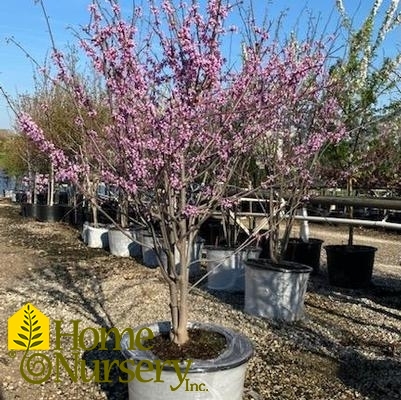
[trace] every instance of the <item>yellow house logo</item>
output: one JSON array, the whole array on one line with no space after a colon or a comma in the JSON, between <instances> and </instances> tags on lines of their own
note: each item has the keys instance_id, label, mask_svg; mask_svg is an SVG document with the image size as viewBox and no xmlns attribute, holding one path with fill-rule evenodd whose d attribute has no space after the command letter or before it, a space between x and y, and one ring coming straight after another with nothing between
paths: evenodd
<instances>
[{"instance_id":1,"label":"yellow house logo","mask_svg":"<svg viewBox=\"0 0 401 400\"><path fill-rule=\"evenodd\" d=\"M8 319L8 350L20 350L24 351L33 350L49 350L50 324L49 318L32 305L33 304L28 303Z\"/></svg>"}]
</instances>

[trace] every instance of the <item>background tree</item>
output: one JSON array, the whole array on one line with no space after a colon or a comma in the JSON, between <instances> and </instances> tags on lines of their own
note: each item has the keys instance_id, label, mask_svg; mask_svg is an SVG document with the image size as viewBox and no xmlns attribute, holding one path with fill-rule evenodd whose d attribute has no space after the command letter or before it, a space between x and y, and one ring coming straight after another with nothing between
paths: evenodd
<instances>
[{"instance_id":1,"label":"background tree","mask_svg":"<svg viewBox=\"0 0 401 400\"><path fill-rule=\"evenodd\" d=\"M394 191L399 192L401 188L401 143L400 118L398 114L389 119L378 122L377 131L374 138L366 149L366 159L369 161L367 167L360 172L358 179L359 183L362 187L369 188L386 189L392 192Z\"/></svg>"},{"instance_id":2,"label":"background tree","mask_svg":"<svg viewBox=\"0 0 401 400\"><path fill-rule=\"evenodd\" d=\"M333 147L327 154L322 164L324 173L328 178L334 178L339 183L346 182L348 195L352 194L361 172L370 165L371 161L368 157L373 154L366 150L373 145L378 132L378 124L381 119L388 117L388 112L395 113L400 111L399 84L401 54L385 54L384 47L389 33L400 32L401 16L397 0L390 1L386 7L381 0L375 0L367 16L358 27L346 11L342 0L337 0L336 4L341 16L343 31L345 39L344 53L331 68L332 77L338 84L334 93L341 107L341 118L346 128L348 135L339 146ZM353 243L353 229L350 225L349 244ZM352 208L348 211L352 218Z\"/></svg>"},{"instance_id":3,"label":"background tree","mask_svg":"<svg viewBox=\"0 0 401 400\"><path fill-rule=\"evenodd\" d=\"M103 100L104 96L100 85L93 75L80 73L77 68L77 58L74 52L64 55L64 67L68 74L68 81L62 81L66 76L52 76L49 65L42 69L42 75L36 76L36 84L34 94L20 96L14 106L18 115L29 115L31 120L40 130L42 136L31 139L32 143L41 149L42 156L47 160L46 172L49 176L48 199L48 204L51 205L53 201L53 188L55 179L62 182L73 182L78 192L85 195L91 204L93 222L96 226L98 222L98 198L97 193L99 184L101 180L101 167L92 156L92 146L98 146L104 138L98 136L92 137L96 130L101 131L98 127L105 123L109 117ZM60 156L72 167L68 172L73 174L73 180L65 170L59 169L55 172L53 167L60 165ZM55 149L59 149L59 153L54 152ZM79 103L76 96L80 97ZM76 91L80 92L77 96Z\"/></svg>"},{"instance_id":4,"label":"background tree","mask_svg":"<svg viewBox=\"0 0 401 400\"><path fill-rule=\"evenodd\" d=\"M13 134L7 132L1 135L0 142L0 168L4 170L9 176L22 177L26 172L26 164L21 156L23 153L22 149L25 147L25 143L26 139L20 136Z\"/></svg>"}]
</instances>

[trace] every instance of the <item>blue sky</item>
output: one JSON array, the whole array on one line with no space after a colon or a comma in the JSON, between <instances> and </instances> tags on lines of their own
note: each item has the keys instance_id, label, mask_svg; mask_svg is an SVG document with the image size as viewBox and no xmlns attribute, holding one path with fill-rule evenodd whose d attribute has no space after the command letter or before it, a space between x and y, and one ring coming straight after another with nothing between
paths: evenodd
<instances>
[{"instance_id":1,"label":"blue sky","mask_svg":"<svg viewBox=\"0 0 401 400\"><path fill-rule=\"evenodd\" d=\"M44 61L49 49L50 42L46 24L40 6L32 0L0 0L0 84L12 97L32 91L33 81L33 65L20 49L11 43L7 43L7 38L12 37L31 55L40 63ZM305 31L309 19L305 7L312 12L315 19L320 15L320 25L322 29L331 14L330 30L336 23L338 15L334 10L335 0L253 0L255 10L257 15L263 15L267 13L269 19L276 19L283 10L287 10L283 28L285 32L293 30L297 22L301 33ZM88 18L87 8L90 0L45 0L46 7L57 46L61 48L75 41L67 27L76 27L87 22ZM363 18L375 0L345 0L346 9L358 20ZM13 116L4 98L0 96L0 128L12 128ZM394 36L387 44L390 48L389 52L394 53L398 39ZM130 10L133 0L120 0L123 10ZM384 5L388 4L390 0L383 0ZM142 0L136 0L137 4Z\"/></svg>"}]
</instances>

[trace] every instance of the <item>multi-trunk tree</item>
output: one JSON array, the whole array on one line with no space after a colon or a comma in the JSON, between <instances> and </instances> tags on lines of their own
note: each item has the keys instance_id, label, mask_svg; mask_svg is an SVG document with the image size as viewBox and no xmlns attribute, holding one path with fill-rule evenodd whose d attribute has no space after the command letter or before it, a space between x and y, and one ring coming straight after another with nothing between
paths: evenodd
<instances>
[{"instance_id":1,"label":"multi-trunk tree","mask_svg":"<svg viewBox=\"0 0 401 400\"><path fill-rule=\"evenodd\" d=\"M229 13L234 12L235 6L229 6L225 0L194 1L190 2L164 0L159 4L149 0L146 10L136 9L133 19L124 19L117 1L109 0L105 9L95 0L90 7L90 22L79 35L80 45L103 83L105 95L102 104L107 109L108 121L100 126L91 126L86 119L96 120L97 110L88 99L87 89L76 81L68 68L62 53L54 49L53 60L58 73L54 84L63 86L74 99L77 124L90 149L91 163L99 167L101 179L119 188L128 194L137 215L152 233L167 261L160 269L170 289L170 305L172 326L171 339L180 345L188 340L189 299L188 267L192 247L201 224L218 208L228 208L242 196L261 187L271 188L277 179L288 179L293 173L308 179L308 165L301 160L319 153L327 140L336 140L341 131L334 122L336 102L326 94L329 81L325 67L325 49L323 43L290 43L279 45L270 39L265 27L258 27L251 21L243 28L252 33L252 41L244 42L241 60L234 65L224 58L225 39L235 30L226 26ZM59 173L74 181L88 168L85 159L58 146L28 114L19 114L20 128L49 155ZM262 163L267 173L254 187L228 189L231 184L242 180L236 176L245 161L263 146ZM291 178L289 190L297 190L296 181Z\"/></svg>"}]
</instances>

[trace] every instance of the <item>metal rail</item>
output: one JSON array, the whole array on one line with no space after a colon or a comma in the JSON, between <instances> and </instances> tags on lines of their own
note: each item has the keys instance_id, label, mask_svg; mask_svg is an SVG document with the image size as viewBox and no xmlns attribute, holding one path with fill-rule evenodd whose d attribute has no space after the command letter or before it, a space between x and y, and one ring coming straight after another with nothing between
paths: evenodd
<instances>
[{"instance_id":1,"label":"metal rail","mask_svg":"<svg viewBox=\"0 0 401 400\"><path fill-rule=\"evenodd\" d=\"M401 224L388 222L384 220L380 221L374 221L358 219L342 218L327 217L309 216L302 216L298 215L294 217L297 220L312 222L324 222L338 224L343 224L359 226L377 227L397 230L401 230Z\"/></svg>"},{"instance_id":2,"label":"metal rail","mask_svg":"<svg viewBox=\"0 0 401 400\"><path fill-rule=\"evenodd\" d=\"M335 205L374 208L389 210L401 210L401 199L388 199L348 197L336 196L319 196L310 199L307 203L317 205ZM323 222L335 224L343 224L357 226L363 226L401 230L401 223L386 222L387 215L381 221L375 221L364 219L327 217L323 216L309 216L304 214L295 216L296 220L308 222ZM254 228L259 229L267 224L266 214L258 212L239 212L230 214L231 220L236 221L246 232L250 232L239 218L260 219ZM243 198L239 201L250 202L257 202L261 200L251 198ZM216 212L214 216L221 216L221 213Z\"/></svg>"},{"instance_id":3,"label":"metal rail","mask_svg":"<svg viewBox=\"0 0 401 400\"><path fill-rule=\"evenodd\" d=\"M334 204L342 206L366 207L373 208L377 208L389 210L401 210L401 199L385 198L370 198L334 196L317 196L309 199L308 203L315 205L332 205Z\"/></svg>"}]
</instances>

